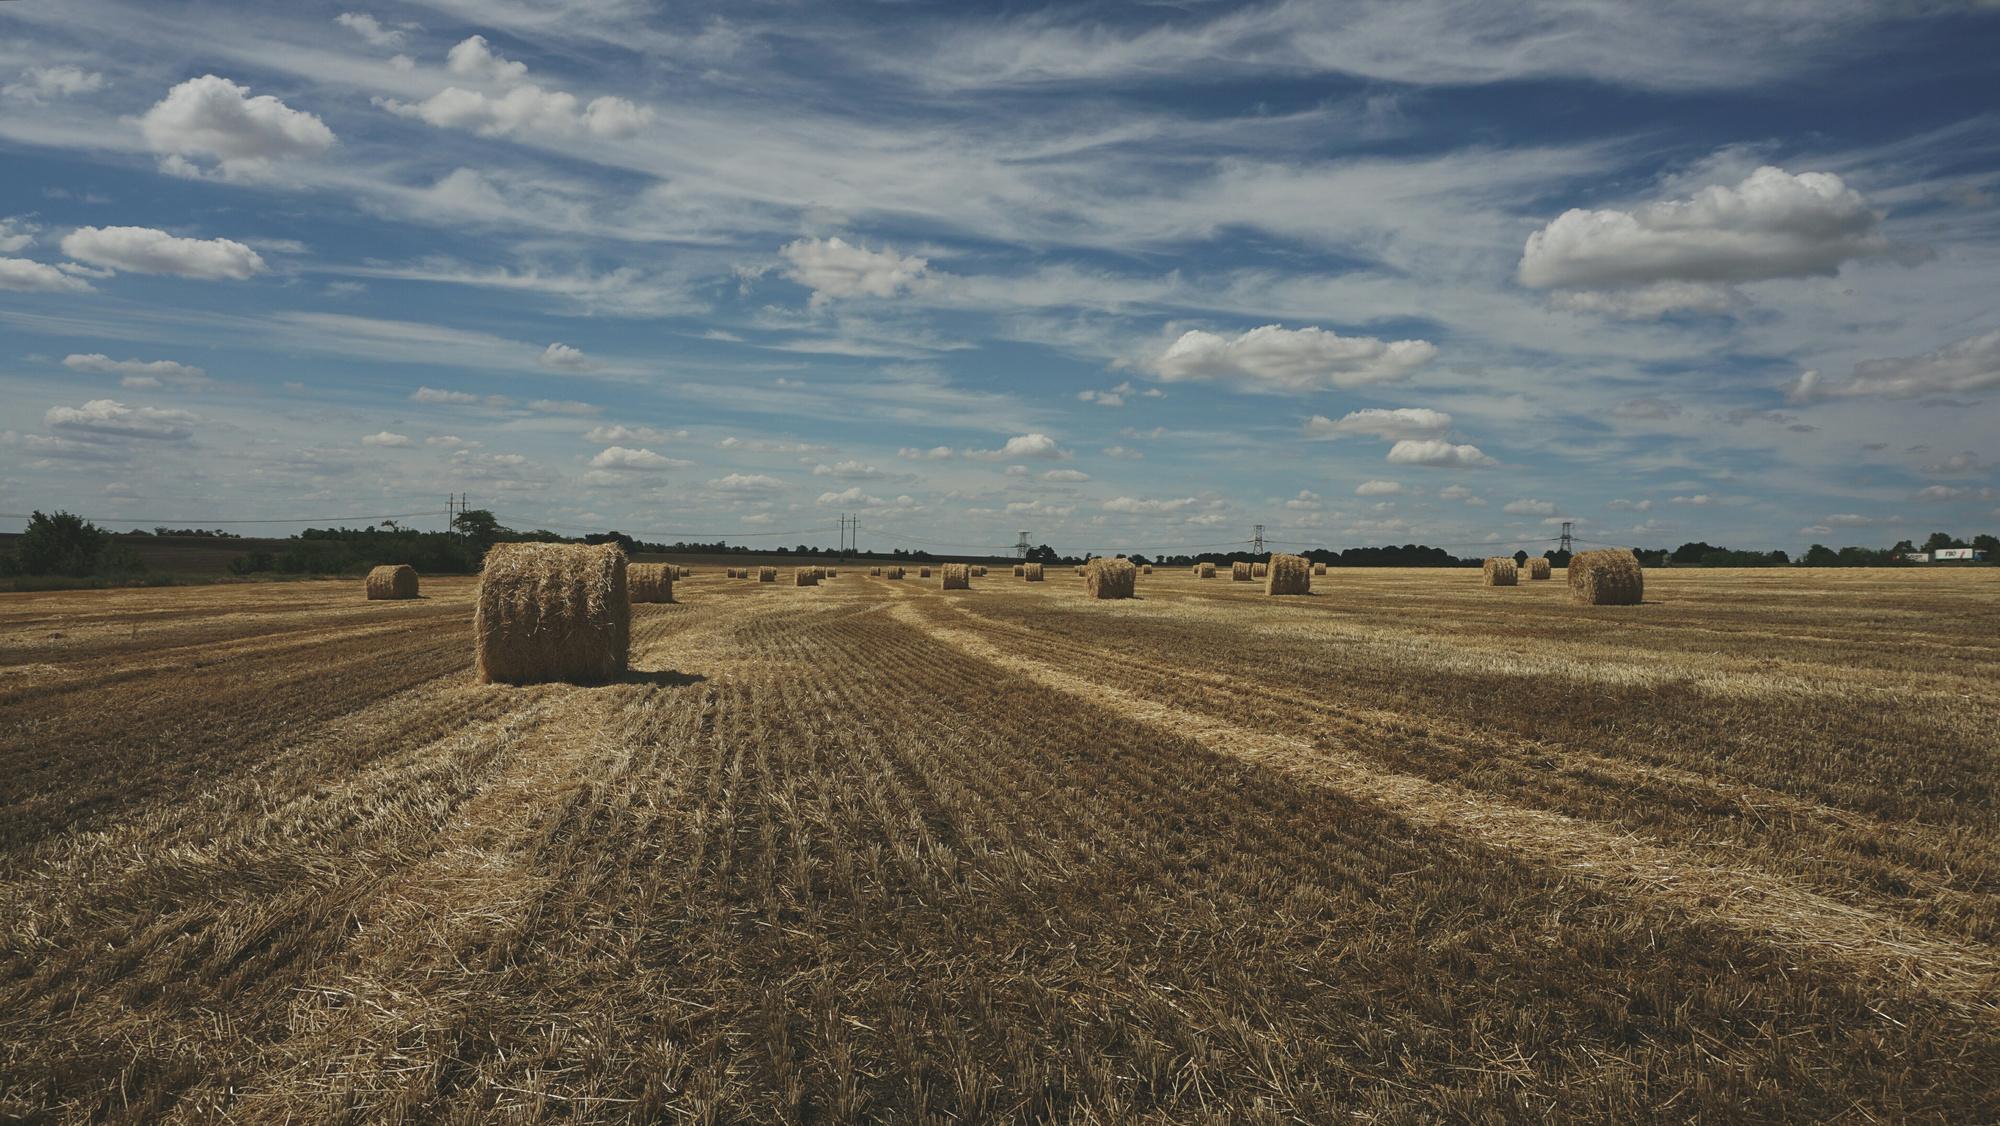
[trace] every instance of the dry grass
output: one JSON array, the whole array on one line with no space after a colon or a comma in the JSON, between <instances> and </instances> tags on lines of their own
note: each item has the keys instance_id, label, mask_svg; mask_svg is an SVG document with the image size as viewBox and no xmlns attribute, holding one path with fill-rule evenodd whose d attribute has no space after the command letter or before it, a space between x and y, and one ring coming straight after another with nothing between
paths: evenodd
<instances>
[{"instance_id":1,"label":"dry grass","mask_svg":"<svg viewBox=\"0 0 2000 1126\"><path fill-rule=\"evenodd\" d=\"M1501 556L1485 558L1482 570L1483 584L1490 587L1509 587L1517 585L1518 574L1516 561L1510 557Z\"/></svg>"},{"instance_id":2,"label":"dry grass","mask_svg":"<svg viewBox=\"0 0 2000 1126\"><path fill-rule=\"evenodd\" d=\"M1589 605L1638 605L1644 601L1644 580L1642 568L1632 553L1619 548L1578 553L1571 558L1567 572L1567 581L1572 601Z\"/></svg>"},{"instance_id":3,"label":"dry grass","mask_svg":"<svg viewBox=\"0 0 2000 1126\"><path fill-rule=\"evenodd\" d=\"M367 600L401 600L414 599L419 596L419 585L418 574L411 565L386 565L372 568L365 579L365 595Z\"/></svg>"},{"instance_id":4,"label":"dry grass","mask_svg":"<svg viewBox=\"0 0 2000 1126\"><path fill-rule=\"evenodd\" d=\"M965 564L948 563L941 566L941 590L963 590L970 589L971 567Z\"/></svg>"},{"instance_id":5,"label":"dry grass","mask_svg":"<svg viewBox=\"0 0 2000 1126\"><path fill-rule=\"evenodd\" d=\"M885 583L790 599L731 584L633 617L630 673L608 685L495 691L472 683L463 641L478 602L472 580L426 577L424 599L385 615L342 582L8 595L0 605L0 1120L53 1121L1589 1121L1990 1121L2000 1100L2000 825L1992 763L2000 753L2000 590L1989 572L1656 571L1643 615L1478 589L1461 571L1342 569L1339 599L1261 599L1160 568L1141 599L1108 608L1060 589L1003 585L972 599Z\"/></svg>"},{"instance_id":6,"label":"dry grass","mask_svg":"<svg viewBox=\"0 0 2000 1126\"><path fill-rule=\"evenodd\" d=\"M1136 566L1126 559L1098 557L1091 560L1086 569L1085 584L1087 594L1095 600L1128 599L1135 597L1137 570Z\"/></svg>"},{"instance_id":7,"label":"dry grass","mask_svg":"<svg viewBox=\"0 0 2000 1126\"><path fill-rule=\"evenodd\" d=\"M616 544L589 546L534 543L495 544L486 554L479 585L473 628L478 680L488 683L526 684L559 681L587 684L602 683L622 675L627 667L630 620L626 556Z\"/></svg>"},{"instance_id":8,"label":"dry grass","mask_svg":"<svg viewBox=\"0 0 2000 1126\"><path fill-rule=\"evenodd\" d=\"M669 603L673 601L673 592L675 569L672 565L632 563L627 566L627 583L630 600L633 604L650 603Z\"/></svg>"},{"instance_id":9,"label":"dry grass","mask_svg":"<svg viewBox=\"0 0 2000 1126\"><path fill-rule=\"evenodd\" d=\"M1303 556L1288 554L1275 554L1270 561L1266 589L1267 595L1305 595L1311 592L1311 570L1307 559Z\"/></svg>"}]
</instances>

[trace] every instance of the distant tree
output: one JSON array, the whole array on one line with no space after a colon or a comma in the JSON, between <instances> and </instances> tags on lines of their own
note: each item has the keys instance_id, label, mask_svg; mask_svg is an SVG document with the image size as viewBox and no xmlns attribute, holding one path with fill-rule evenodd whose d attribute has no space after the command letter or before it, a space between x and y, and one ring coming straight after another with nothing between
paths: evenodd
<instances>
[{"instance_id":1,"label":"distant tree","mask_svg":"<svg viewBox=\"0 0 2000 1126\"><path fill-rule=\"evenodd\" d=\"M1553 568L1566 569L1569 565L1571 558L1571 553L1559 549L1548 553L1548 557Z\"/></svg>"},{"instance_id":2,"label":"distant tree","mask_svg":"<svg viewBox=\"0 0 2000 1126\"><path fill-rule=\"evenodd\" d=\"M1974 537L1970 546L1978 551L1984 552L1989 561L2000 562L2000 539L1990 534L1981 534Z\"/></svg>"},{"instance_id":3,"label":"distant tree","mask_svg":"<svg viewBox=\"0 0 2000 1126\"><path fill-rule=\"evenodd\" d=\"M1513 557L1517 564L1517 567L1525 567L1529 558L1529 553L1524 550L1517 550Z\"/></svg>"},{"instance_id":4,"label":"distant tree","mask_svg":"<svg viewBox=\"0 0 2000 1126\"><path fill-rule=\"evenodd\" d=\"M1704 542L1690 542L1682 545L1672 552L1669 558L1674 564L1698 564L1709 554L1723 549Z\"/></svg>"},{"instance_id":5,"label":"distant tree","mask_svg":"<svg viewBox=\"0 0 2000 1126\"><path fill-rule=\"evenodd\" d=\"M1941 549L1959 548L1969 546L1964 542L1955 538L1944 532L1940 531L1931 533L1921 550L1928 552L1934 552Z\"/></svg>"},{"instance_id":6,"label":"distant tree","mask_svg":"<svg viewBox=\"0 0 2000 1126\"><path fill-rule=\"evenodd\" d=\"M1896 543L1893 547L1889 549L1890 553L1896 555L1909 555L1918 551L1912 541L1905 539Z\"/></svg>"},{"instance_id":7,"label":"distant tree","mask_svg":"<svg viewBox=\"0 0 2000 1126\"><path fill-rule=\"evenodd\" d=\"M272 571L276 569L276 560L271 552L257 551L240 556L230 562L228 568L232 574L243 576L255 573Z\"/></svg>"},{"instance_id":8,"label":"distant tree","mask_svg":"<svg viewBox=\"0 0 2000 1126\"><path fill-rule=\"evenodd\" d=\"M1030 562L1055 563L1060 561L1060 555L1049 545L1043 544L1035 547L1029 551L1026 560Z\"/></svg>"},{"instance_id":9,"label":"distant tree","mask_svg":"<svg viewBox=\"0 0 2000 1126\"><path fill-rule=\"evenodd\" d=\"M104 550L106 537L103 531L81 517L60 511L48 516L36 510L16 547L16 559L22 572L29 575L55 574L76 577L88 576L93 573Z\"/></svg>"},{"instance_id":10,"label":"distant tree","mask_svg":"<svg viewBox=\"0 0 2000 1126\"><path fill-rule=\"evenodd\" d=\"M1812 544L1802 560L1802 565L1815 567L1836 566L1841 563L1840 557L1836 552L1822 544Z\"/></svg>"},{"instance_id":11,"label":"distant tree","mask_svg":"<svg viewBox=\"0 0 2000 1126\"><path fill-rule=\"evenodd\" d=\"M466 536L475 543L485 547L512 533L498 523L496 516L488 509L468 509L454 516L451 523L454 530Z\"/></svg>"}]
</instances>

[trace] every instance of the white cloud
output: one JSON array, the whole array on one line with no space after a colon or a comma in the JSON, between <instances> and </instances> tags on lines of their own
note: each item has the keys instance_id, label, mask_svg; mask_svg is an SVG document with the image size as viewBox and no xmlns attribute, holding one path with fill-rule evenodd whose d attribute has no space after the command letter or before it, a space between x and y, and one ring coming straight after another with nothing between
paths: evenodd
<instances>
[{"instance_id":1,"label":"white cloud","mask_svg":"<svg viewBox=\"0 0 2000 1126\"><path fill-rule=\"evenodd\" d=\"M1684 505L1701 507L1715 503L1712 495L1704 493L1689 495L1677 495L1670 498L1670 503Z\"/></svg>"},{"instance_id":2,"label":"white cloud","mask_svg":"<svg viewBox=\"0 0 2000 1126\"><path fill-rule=\"evenodd\" d=\"M1121 496L1104 502L1102 507L1105 511L1141 515L1171 514L1183 511L1199 504L1198 498L1186 497L1167 499L1147 499Z\"/></svg>"},{"instance_id":3,"label":"white cloud","mask_svg":"<svg viewBox=\"0 0 2000 1126\"><path fill-rule=\"evenodd\" d=\"M1568 305L1628 315L1656 314L1678 308L1716 311L1730 300L1722 285L1773 279L1833 275L1847 261L1887 253L1892 249L1867 201L1834 174L1814 171L1796 175L1765 165L1734 186L1710 185L1686 199L1652 203L1631 211L1571 209L1528 237L1518 269L1519 281L1532 288L1610 292L1604 295L1568 298Z\"/></svg>"},{"instance_id":4,"label":"white cloud","mask_svg":"<svg viewBox=\"0 0 2000 1126\"><path fill-rule=\"evenodd\" d=\"M67 64L48 67L29 68L15 81L0 86L0 96L34 103L94 92L104 87L106 79L100 74Z\"/></svg>"},{"instance_id":5,"label":"white cloud","mask_svg":"<svg viewBox=\"0 0 2000 1126\"><path fill-rule=\"evenodd\" d=\"M1973 393L2000 390L2000 329L1958 341L1919 356L1871 360L1856 365L1846 381L1826 382L1817 370L1803 373L1787 395L1795 404L1830 398L1872 396L1900 398Z\"/></svg>"},{"instance_id":6,"label":"white cloud","mask_svg":"<svg viewBox=\"0 0 2000 1126\"><path fill-rule=\"evenodd\" d=\"M823 492L817 499L815 503L820 506L844 506L879 507L885 503L882 498L866 494L857 486L838 492Z\"/></svg>"},{"instance_id":7,"label":"white cloud","mask_svg":"<svg viewBox=\"0 0 2000 1126\"><path fill-rule=\"evenodd\" d=\"M365 446L376 447L403 448L411 446L412 442L411 438L402 434L384 430L361 438L360 443Z\"/></svg>"},{"instance_id":8,"label":"white cloud","mask_svg":"<svg viewBox=\"0 0 2000 1126\"><path fill-rule=\"evenodd\" d=\"M502 85L510 84L524 79L528 70L524 63L508 60L494 52L484 36L474 35L453 46L447 53L447 70L458 77Z\"/></svg>"},{"instance_id":9,"label":"white cloud","mask_svg":"<svg viewBox=\"0 0 2000 1126\"><path fill-rule=\"evenodd\" d=\"M828 476L845 479L872 479L886 476L883 472L873 465L850 459L831 464L816 464L811 472L817 476Z\"/></svg>"},{"instance_id":10,"label":"white cloud","mask_svg":"<svg viewBox=\"0 0 2000 1126\"><path fill-rule=\"evenodd\" d=\"M438 448L457 450L473 449L479 447L481 443L465 439L456 435L432 435L425 438L426 445Z\"/></svg>"},{"instance_id":11,"label":"white cloud","mask_svg":"<svg viewBox=\"0 0 2000 1126\"><path fill-rule=\"evenodd\" d=\"M114 374L122 376L124 386L135 388L156 387L165 381L197 386L206 381L206 372L200 367L169 360L148 361L130 360L115 361L101 353L73 354L64 357L64 366L74 371L101 374Z\"/></svg>"},{"instance_id":12,"label":"white cloud","mask_svg":"<svg viewBox=\"0 0 2000 1126\"><path fill-rule=\"evenodd\" d=\"M1634 511L1641 512L1650 511L1653 506L1653 501L1649 499L1644 499L1636 501L1621 498L1609 501L1605 506L1608 510L1619 511Z\"/></svg>"},{"instance_id":13,"label":"white cloud","mask_svg":"<svg viewBox=\"0 0 2000 1126\"><path fill-rule=\"evenodd\" d=\"M150 274L165 274L205 280L244 280L266 270L265 261L246 245L226 238L198 239L177 237L155 228L127 227L80 227L62 238L62 251L71 258L108 269Z\"/></svg>"},{"instance_id":14,"label":"white cloud","mask_svg":"<svg viewBox=\"0 0 2000 1126\"><path fill-rule=\"evenodd\" d=\"M1107 456L1118 459L1131 460L1140 460L1144 458L1143 452L1119 445L1115 445L1103 448L1102 452Z\"/></svg>"},{"instance_id":15,"label":"white cloud","mask_svg":"<svg viewBox=\"0 0 2000 1126\"><path fill-rule=\"evenodd\" d=\"M1503 506L1502 511L1507 514L1518 515L1553 516L1557 510L1553 503L1544 500L1524 498L1510 502Z\"/></svg>"},{"instance_id":16,"label":"white cloud","mask_svg":"<svg viewBox=\"0 0 2000 1126\"><path fill-rule=\"evenodd\" d=\"M739 493L768 493L780 491L785 487L783 482L768 475L731 473L709 482L710 487L722 492Z\"/></svg>"},{"instance_id":17,"label":"white cloud","mask_svg":"<svg viewBox=\"0 0 2000 1126\"><path fill-rule=\"evenodd\" d=\"M1622 289L1559 291L1551 298L1557 307L1573 311L1634 320L1652 319L1670 312L1724 313L1741 303L1737 293L1727 286L1702 283L1666 281Z\"/></svg>"},{"instance_id":18,"label":"white cloud","mask_svg":"<svg viewBox=\"0 0 2000 1126\"><path fill-rule=\"evenodd\" d=\"M543 366L554 369L570 371L584 371L593 366L593 362L581 350L559 342L550 343L541 356L539 361Z\"/></svg>"},{"instance_id":19,"label":"white cloud","mask_svg":"<svg viewBox=\"0 0 2000 1126\"><path fill-rule=\"evenodd\" d=\"M1291 330L1272 323L1231 338L1195 329L1184 333L1151 363L1152 370L1165 381L1217 380L1234 382L1252 389L1288 392L1303 392L1401 381L1436 357L1437 346L1421 339L1387 342L1371 337L1346 337L1315 327Z\"/></svg>"},{"instance_id":20,"label":"white cloud","mask_svg":"<svg viewBox=\"0 0 2000 1126\"><path fill-rule=\"evenodd\" d=\"M0 254L11 254L24 249L36 241L36 232L40 231L40 226L22 217L12 217L0 218Z\"/></svg>"},{"instance_id":21,"label":"white cloud","mask_svg":"<svg viewBox=\"0 0 2000 1126\"><path fill-rule=\"evenodd\" d=\"M178 84L138 121L148 147L162 156L161 169L171 174L194 177L215 173L227 179L269 176L276 160L322 156L337 142L333 133L316 115L292 109L271 95L249 96L248 88L210 73ZM195 160L213 161L213 168L202 168Z\"/></svg>"},{"instance_id":22,"label":"white cloud","mask_svg":"<svg viewBox=\"0 0 2000 1126\"><path fill-rule=\"evenodd\" d=\"M1322 507L1320 495L1310 491L1302 489L1295 497L1286 501L1285 506L1288 510L1301 511L1310 511L1317 510Z\"/></svg>"},{"instance_id":23,"label":"white cloud","mask_svg":"<svg viewBox=\"0 0 2000 1126\"><path fill-rule=\"evenodd\" d=\"M913 447L902 447L898 452L899 457L909 460L946 460L952 458L956 453L951 447L943 446L937 446L928 449Z\"/></svg>"},{"instance_id":24,"label":"white cloud","mask_svg":"<svg viewBox=\"0 0 2000 1126\"><path fill-rule=\"evenodd\" d=\"M497 55L483 37L475 35L454 46L447 55L447 68L453 75L504 91L499 93L450 86L418 104L378 96L374 104L395 114L420 120L437 127L464 129L488 136L516 136L531 133L562 135L581 130L602 137L626 137L650 123L653 111L618 96L597 97L585 105L576 95L526 82L526 65Z\"/></svg>"},{"instance_id":25,"label":"white cloud","mask_svg":"<svg viewBox=\"0 0 2000 1126\"><path fill-rule=\"evenodd\" d=\"M580 401L537 399L526 403L527 409L538 413L583 416L599 413L601 408L596 405Z\"/></svg>"},{"instance_id":26,"label":"white cloud","mask_svg":"<svg viewBox=\"0 0 2000 1126\"><path fill-rule=\"evenodd\" d=\"M1119 407L1125 404L1124 394L1114 391L1085 390L1078 393L1077 398L1081 401L1107 407Z\"/></svg>"},{"instance_id":27,"label":"white cloud","mask_svg":"<svg viewBox=\"0 0 2000 1126\"><path fill-rule=\"evenodd\" d=\"M101 399L86 402L81 408L53 407L45 413L45 423L54 431L90 440L138 439L164 441L186 441L193 435L189 424L198 421L198 417L186 411L127 406L119 401Z\"/></svg>"},{"instance_id":28,"label":"white cloud","mask_svg":"<svg viewBox=\"0 0 2000 1126\"><path fill-rule=\"evenodd\" d=\"M928 261L920 257L900 255L888 248L877 251L849 243L836 236L824 239L806 238L787 243L779 252L786 260L785 276L812 290L811 304L817 308L834 299L861 296L890 298L924 283Z\"/></svg>"},{"instance_id":29,"label":"white cloud","mask_svg":"<svg viewBox=\"0 0 2000 1126\"><path fill-rule=\"evenodd\" d=\"M28 259L0 257L0 290L16 292L77 293L94 292L94 287L82 279L69 276L57 268Z\"/></svg>"},{"instance_id":30,"label":"white cloud","mask_svg":"<svg viewBox=\"0 0 2000 1126\"><path fill-rule=\"evenodd\" d=\"M447 405L483 405L496 408L511 406L514 401L503 395L482 396L466 392L421 386L408 397L413 401L421 403Z\"/></svg>"},{"instance_id":31,"label":"white cloud","mask_svg":"<svg viewBox=\"0 0 2000 1126\"><path fill-rule=\"evenodd\" d=\"M1494 459L1482 452L1478 447L1468 444L1454 444L1441 439L1421 440L1407 439L1396 442L1387 455L1387 460L1393 463L1439 467L1487 467L1497 464Z\"/></svg>"},{"instance_id":32,"label":"white cloud","mask_svg":"<svg viewBox=\"0 0 2000 1126\"><path fill-rule=\"evenodd\" d=\"M1364 435L1389 440L1441 438L1449 431L1453 418L1447 413L1426 408L1405 408L1389 409L1371 408L1353 411L1336 421L1321 415L1313 415L1306 424L1307 435L1336 438L1347 435Z\"/></svg>"},{"instance_id":33,"label":"white cloud","mask_svg":"<svg viewBox=\"0 0 2000 1126\"><path fill-rule=\"evenodd\" d=\"M1043 473L1040 478L1046 481L1077 483L1091 481L1090 475L1081 471L1073 469L1053 469Z\"/></svg>"},{"instance_id":34,"label":"white cloud","mask_svg":"<svg viewBox=\"0 0 2000 1126\"><path fill-rule=\"evenodd\" d=\"M405 37L404 32L385 27L375 16L366 13L344 12L335 17L334 22L353 31L372 46L387 48L400 47Z\"/></svg>"},{"instance_id":35,"label":"white cloud","mask_svg":"<svg viewBox=\"0 0 2000 1126\"><path fill-rule=\"evenodd\" d=\"M1401 494L1404 490L1403 486L1398 482L1387 480L1375 479L1364 482L1355 488L1354 493L1358 496L1380 496Z\"/></svg>"},{"instance_id":36,"label":"white cloud","mask_svg":"<svg viewBox=\"0 0 2000 1126\"><path fill-rule=\"evenodd\" d=\"M1966 496L1973 495L1973 490L1958 487L1939 485L1932 485L1920 490L1916 495L1916 499L1928 501L1946 501L1955 500Z\"/></svg>"},{"instance_id":37,"label":"white cloud","mask_svg":"<svg viewBox=\"0 0 2000 1126\"><path fill-rule=\"evenodd\" d=\"M657 472L677 467L677 462L646 448L629 448L615 445L606 448L592 458L589 464L592 469L625 472Z\"/></svg>"},{"instance_id":38,"label":"white cloud","mask_svg":"<svg viewBox=\"0 0 2000 1126\"><path fill-rule=\"evenodd\" d=\"M968 450L964 456L984 460L1049 459L1061 460L1069 457L1070 453L1060 447L1054 439L1045 434L1037 432L1011 437L1000 449L980 451Z\"/></svg>"},{"instance_id":39,"label":"white cloud","mask_svg":"<svg viewBox=\"0 0 2000 1126\"><path fill-rule=\"evenodd\" d=\"M637 427L620 424L594 426L584 434L584 439L589 442L607 445L621 445L633 443L660 442L678 438L684 439L689 436L686 430L669 432L650 427Z\"/></svg>"}]
</instances>

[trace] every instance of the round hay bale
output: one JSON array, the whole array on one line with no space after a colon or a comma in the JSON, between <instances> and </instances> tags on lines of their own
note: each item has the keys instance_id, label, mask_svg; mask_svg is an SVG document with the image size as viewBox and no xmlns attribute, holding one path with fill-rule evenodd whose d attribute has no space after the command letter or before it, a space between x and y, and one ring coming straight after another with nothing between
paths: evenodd
<instances>
[{"instance_id":1,"label":"round hay bale","mask_svg":"<svg viewBox=\"0 0 2000 1126\"><path fill-rule=\"evenodd\" d=\"M931 578L931 568L927 567L923 567L919 569L919 577L924 579Z\"/></svg>"},{"instance_id":2,"label":"round hay bale","mask_svg":"<svg viewBox=\"0 0 2000 1126\"><path fill-rule=\"evenodd\" d=\"M1242 582L1252 581L1254 577L1252 565L1248 562L1233 562L1231 566L1231 581Z\"/></svg>"},{"instance_id":3,"label":"round hay bale","mask_svg":"<svg viewBox=\"0 0 2000 1126\"><path fill-rule=\"evenodd\" d=\"M365 595L367 600L397 600L414 599L418 597L419 585L418 574L412 566L404 564L378 566L370 570L365 581Z\"/></svg>"},{"instance_id":4,"label":"round hay bale","mask_svg":"<svg viewBox=\"0 0 2000 1126\"><path fill-rule=\"evenodd\" d=\"M1149 564L1140 566L1140 574L1150 576L1153 572L1153 566Z\"/></svg>"},{"instance_id":5,"label":"round hay bale","mask_svg":"<svg viewBox=\"0 0 2000 1126\"><path fill-rule=\"evenodd\" d=\"M1312 574L1316 576L1324 576L1327 572L1327 566L1324 562L1313 563Z\"/></svg>"},{"instance_id":6,"label":"round hay bale","mask_svg":"<svg viewBox=\"0 0 2000 1126\"><path fill-rule=\"evenodd\" d=\"M759 582L775 583L777 578L777 569L773 566L759 567L757 578Z\"/></svg>"},{"instance_id":7,"label":"round hay bale","mask_svg":"<svg viewBox=\"0 0 2000 1126\"><path fill-rule=\"evenodd\" d=\"M981 565L971 567L971 573L973 577L985 577L987 573L987 567Z\"/></svg>"},{"instance_id":8,"label":"round hay bale","mask_svg":"<svg viewBox=\"0 0 2000 1126\"><path fill-rule=\"evenodd\" d=\"M827 568L824 572L823 578L828 579L833 579L838 577L838 570L833 568Z\"/></svg>"},{"instance_id":9,"label":"round hay bale","mask_svg":"<svg viewBox=\"0 0 2000 1126\"><path fill-rule=\"evenodd\" d=\"M799 568L794 571L794 584L798 587L809 587L818 585L819 577L815 568Z\"/></svg>"},{"instance_id":10,"label":"round hay bale","mask_svg":"<svg viewBox=\"0 0 2000 1126\"><path fill-rule=\"evenodd\" d=\"M1578 553L1570 560L1567 577L1572 601L1590 605L1637 605L1643 603L1643 569L1632 552L1621 549L1606 549Z\"/></svg>"},{"instance_id":11,"label":"round hay bale","mask_svg":"<svg viewBox=\"0 0 2000 1126\"><path fill-rule=\"evenodd\" d=\"M1042 563L1028 563L1022 569L1023 577L1026 582L1044 582L1044 568Z\"/></svg>"},{"instance_id":12,"label":"round hay bale","mask_svg":"<svg viewBox=\"0 0 2000 1126\"><path fill-rule=\"evenodd\" d=\"M1013 566L1013 573L1015 577L1023 577L1025 574L1025 565L1021 564L1017 564Z\"/></svg>"},{"instance_id":13,"label":"round hay bale","mask_svg":"<svg viewBox=\"0 0 2000 1126\"><path fill-rule=\"evenodd\" d=\"M890 567L885 573L884 578L891 580L902 580L905 576L905 570L901 567Z\"/></svg>"},{"instance_id":14,"label":"round hay bale","mask_svg":"<svg viewBox=\"0 0 2000 1126\"><path fill-rule=\"evenodd\" d=\"M1549 580L1552 576L1552 563L1546 556L1532 556L1527 560L1526 571L1526 577L1531 580Z\"/></svg>"},{"instance_id":15,"label":"round hay bale","mask_svg":"<svg viewBox=\"0 0 2000 1126\"><path fill-rule=\"evenodd\" d=\"M627 669L630 626L626 555L615 543L594 546L538 543L505 543L489 548L481 573L474 624L477 673L480 682L521 684L557 681L585 684L603 683L618 678Z\"/></svg>"},{"instance_id":16,"label":"round hay bale","mask_svg":"<svg viewBox=\"0 0 2000 1126\"><path fill-rule=\"evenodd\" d=\"M962 589L970 589L971 568L967 564L948 563L941 566L941 589L947 590Z\"/></svg>"},{"instance_id":17,"label":"round hay bale","mask_svg":"<svg viewBox=\"0 0 2000 1126\"><path fill-rule=\"evenodd\" d=\"M1253 579L1259 579L1268 577L1268 564L1261 562L1252 563L1252 575Z\"/></svg>"},{"instance_id":18,"label":"round hay bale","mask_svg":"<svg viewBox=\"0 0 2000 1126\"><path fill-rule=\"evenodd\" d=\"M1483 584L1490 587L1517 586L1517 564L1513 558L1505 556L1487 558L1483 565Z\"/></svg>"},{"instance_id":19,"label":"round hay bale","mask_svg":"<svg viewBox=\"0 0 2000 1126\"><path fill-rule=\"evenodd\" d=\"M1135 596L1137 569L1130 561L1125 559L1100 557L1092 560L1086 567L1085 586L1087 594L1093 599L1129 599Z\"/></svg>"},{"instance_id":20,"label":"round hay bale","mask_svg":"<svg viewBox=\"0 0 2000 1126\"><path fill-rule=\"evenodd\" d=\"M672 565L633 563L627 567L628 589L631 603L669 603L674 601L673 590L676 569Z\"/></svg>"},{"instance_id":21,"label":"round hay bale","mask_svg":"<svg viewBox=\"0 0 2000 1126\"><path fill-rule=\"evenodd\" d=\"M1311 570L1309 562L1305 557L1292 554L1274 554L1268 566L1266 590L1267 595L1305 595L1310 593L1311 579Z\"/></svg>"},{"instance_id":22,"label":"round hay bale","mask_svg":"<svg viewBox=\"0 0 2000 1126\"><path fill-rule=\"evenodd\" d=\"M878 566L871 568L870 573L871 577L881 577L883 573L883 569Z\"/></svg>"},{"instance_id":23,"label":"round hay bale","mask_svg":"<svg viewBox=\"0 0 2000 1126\"><path fill-rule=\"evenodd\" d=\"M1198 577L1202 579L1214 579L1217 575L1216 565L1211 562L1205 562L1197 565L1196 570Z\"/></svg>"}]
</instances>

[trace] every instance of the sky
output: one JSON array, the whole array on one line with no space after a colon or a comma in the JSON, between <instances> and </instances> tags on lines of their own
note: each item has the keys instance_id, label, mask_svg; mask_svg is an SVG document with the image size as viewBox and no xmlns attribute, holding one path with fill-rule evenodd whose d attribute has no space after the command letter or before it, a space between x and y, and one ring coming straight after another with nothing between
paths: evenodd
<instances>
[{"instance_id":1,"label":"sky","mask_svg":"<svg viewBox=\"0 0 2000 1126\"><path fill-rule=\"evenodd\" d=\"M1007 549L1021 533L1065 551L1173 553L1248 539L1257 523L1277 546L1543 547L1568 520L1584 544L1871 545L2000 527L2000 8L1989 0L1683 0L1396 0L1392 3L671 3L648 0L429 0L276 5L17 0L0 11L0 513L65 508L115 527L202 524L273 534L337 522L442 527L449 492L515 526L754 544L836 544L839 516L857 515L864 548Z\"/></svg>"}]
</instances>

